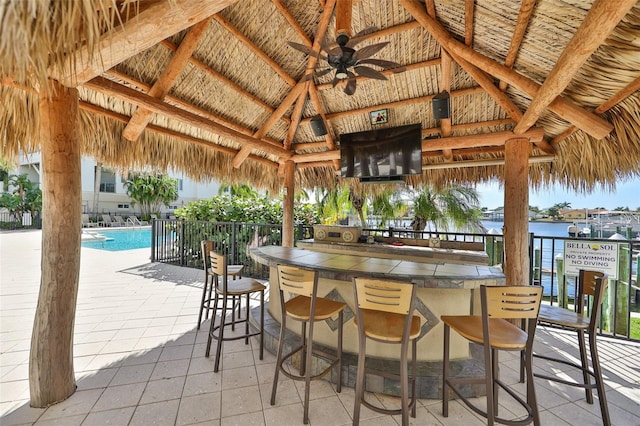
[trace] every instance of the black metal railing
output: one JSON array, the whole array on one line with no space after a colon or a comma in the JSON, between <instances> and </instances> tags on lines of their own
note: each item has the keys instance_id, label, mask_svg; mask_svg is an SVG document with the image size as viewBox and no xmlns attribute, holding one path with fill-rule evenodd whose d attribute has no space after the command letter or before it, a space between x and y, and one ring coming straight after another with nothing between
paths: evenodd
<instances>
[{"instance_id":1,"label":"black metal railing","mask_svg":"<svg viewBox=\"0 0 640 426\"><path fill-rule=\"evenodd\" d=\"M245 265L244 273L248 276L267 280L269 276L268 268L254 261L249 254L251 248L268 245L281 245L282 229L280 224L262 224L231 222L214 222L155 219L152 228L152 261L202 269L201 241L205 239L213 240L215 249L228 257L229 263ZM633 240L618 240L621 255L620 270L616 280L609 280L609 288L603 311L603 329L606 334L626 339L640 340L640 336L632 334L632 318L635 312L640 312L640 290L637 279L639 243ZM530 283L543 285L545 298L550 303L571 308L576 295L576 277L564 273L561 257L564 251L564 240L586 241L578 238L548 237L530 234ZM403 229L378 229L368 228L363 230L363 235L398 238L429 238L437 236L440 240L482 243L489 256L489 265L502 264L504 259L502 235L444 232L422 232ZM297 226L295 230L294 241L313 238L312 226ZM610 244L612 240L591 240Z\"/></svg>"},{"instance_id":2,"label":"black metal railing","mask_svg":"<svg viewBox=\"0 0 640 426\"><path fill-rule=\"evenodd\" d=\"M41 229L41 221L39 212L34 218L28 212L21 217L15 214L7 212L0 212L0 230L33 229Z\"/></svg>"},{"instance_id":3,"label":"black metal railing","mask_svg":"<svg viewBox=\"0 0 640 426\"><path fill-rule=\"evenodd\" d=\"M226 255L230 264L240 264L245 265L243 275L261 279L268 279L269 275L268 268L254 261L250 255L250 248L268 245L281 245L282 239L282 226L278 224L269 224L229 222L186 221L182 220L154 219L152 227L151 258L153 262L167 263L196 268L203 268L203 263L201 249L201 240L212 240L216 251ZM312 227L298 226L295 230L294 240L312 237Z\"/></svg>"},{"instance_id":4,"label":"black metal railing","mask_svg":"<svg viewBox=\"0 0 640 426\"><path fill-rule=\"evenodd\" d=\"M602 312L601 327L603 333L618 337L636 340L640 340L640 335L636 332L632 334L632 317L640 317L640 288L638 282L638 276L640 243L636 240L620 240L572 238L539 236L530 233L530 274L531 284L543 285L544 289L544 298L551 304L571 309L575 307L574 301L577 293L577 276L573 274L567 274L564 262L565 241L573 241L580 243L587 241L603 244L617 244L618 260L616 266L616 279L609 279ZM588 265L584 268L599 270L603 265Z\"/></svg>"}]
</instances>

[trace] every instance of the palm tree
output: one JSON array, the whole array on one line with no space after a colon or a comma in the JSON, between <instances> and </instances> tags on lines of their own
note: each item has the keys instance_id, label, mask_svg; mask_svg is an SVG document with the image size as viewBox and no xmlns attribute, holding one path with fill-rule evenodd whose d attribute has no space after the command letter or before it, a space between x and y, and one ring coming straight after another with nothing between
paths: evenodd
<instances>
[{"instance_id":1,"label":"palm tree","mask_svg":"<svg viewBox=\"0 0 640 426\"><path fill-rule=\"evenodd\" d=\"M429 185L425 185L418 191L414 200L414 218L411 225L414 231L423 231L427 225L434 227L433 231L437 233L439 228L447 231L451 225L458 230L479 230L483 229L481 222L481 211L479 207L479 198L476 189L457 185L439 189Z\"/></svg>"},{"instance_id":2,"label":"palm tree","mask_svg":"<svg viewBox=\"0 0 640 426\"><path fill-rule=\"evenodd\" d=\"M372 202L372 212L379 217L379 223L376 225L381 228L386 226L387 221L402 217L409 209L409 207L401 198L397 196L399 194L394 190L387 190L374 196Z\"/></svg>"},{"instance_id":3,"label":"palm tree","mask_svg":"<svg viewBox=\"0 0 640 426\"><path fill-rule=\"evenodd\" d=\"M323 224L335 224L347 216L348 212L352 206L350 198L350 190L344 187L340 187L332 190L316 190L315 196L316 198L316 204L318 211L318 215Z\"/></svg>"}]
</instances>

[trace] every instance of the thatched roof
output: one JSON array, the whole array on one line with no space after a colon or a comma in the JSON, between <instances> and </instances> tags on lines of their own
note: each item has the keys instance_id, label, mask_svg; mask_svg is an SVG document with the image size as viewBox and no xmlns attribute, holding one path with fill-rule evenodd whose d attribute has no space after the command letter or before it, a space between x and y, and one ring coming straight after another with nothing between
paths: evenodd
<instances>
[{"instance_id":1,"label":"thatched roof","mask_svg":"<svg viewBox=\"0 0 640 426\"><path fill-rule=\"evenodd\" d=\"M640 2L625 0L477 0L473 1L355 0L336 0L204 0L12 1L0 5L0 112L2 155L11 158L20 150L38 150L37 96L46 96L49 78L78 89L81 109L79 129L84 154L117 169L146 167L180 170L198 180L242 181L273 190L281 185L280 166L289 158L297 163L297 182L307 187L336 185L337 145L341 134L372 129L368 112L388 107L388 127L421 122L424 136L441 136L423 143L423 175L410 177L409 183L474 183L502 178L505 140L516 135L536 135L532 140L530 183L536 187L557 183L583 191L640 174ZM375 43L390 42L374 58L392 60L407 68L403 73L384 72L388 80L358 78L354 95L344 94L344 81L332 86L333 73L307 79L308 68L325 69L327 62L290 47L289 40L316 51L335 42L337 29L348 29L352 35L369 28L356 50ZM435 120L431 98L444 90L451 94L451 118ZM321 114L330 133L321 138L313 134L309 118ZM146 122L143 112L153 112Z\"/></svg>"}]
</instances>

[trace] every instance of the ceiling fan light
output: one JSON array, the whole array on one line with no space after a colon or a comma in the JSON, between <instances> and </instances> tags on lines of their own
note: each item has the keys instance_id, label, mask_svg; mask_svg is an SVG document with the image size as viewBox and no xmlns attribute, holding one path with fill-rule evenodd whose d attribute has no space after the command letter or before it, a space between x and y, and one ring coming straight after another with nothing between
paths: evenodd
<instances>
[{"instance_id":1,"label":"ceiling fan light","mask_svg":"<svg viewBox=\"0 0 640 426\"><path fill-rule=\"evenodd\" d=\"M336 72L335 78L341 80L347 79L348 77L347 71L345 66L343 65L339 65Z\"/></svg>"}]
</instances>

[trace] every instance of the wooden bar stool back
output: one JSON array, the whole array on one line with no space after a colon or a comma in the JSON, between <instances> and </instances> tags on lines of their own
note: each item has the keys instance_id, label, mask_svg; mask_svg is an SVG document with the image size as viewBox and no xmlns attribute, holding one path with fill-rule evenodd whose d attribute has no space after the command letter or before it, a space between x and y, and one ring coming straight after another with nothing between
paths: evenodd
<instances>
[{"instance_id":1,"label":"wooden bar stool back","mask_svg":"<svg viewBox=\"0 0 640 426\"><path fill-rule=\"evenodd\" d=\"M309 424L309 397L311 380L319 379L329 373L334 366L337 370L337 392L341 392L342 376L343 311L347 304L341 302L317 296L318 286L318 272L290 266L279 265L277 269L280 301L281 307L281 326L278 350L270 403L275 404L279 373L281 372L288 378L305 382L303 424ZM335 355L324 352L318 348L314 348L313 339L314 323L331 318L338 315L337 351ZM295 319L301 322L300 344L285 355L284 350L287 318ZM297 353L301 353L300 374L293 374L283 367L283 363ZM312 360L314 356L329 360L329 364L321 371L312 374ZM308 336L306 331L308 322Z\"/></svg>"},{"instance_id":2,"label":"wooden bar stool back","mask_svg":"<svg viewBox=\"0 0 640 426\"><path fill-rule=\"evenodd\" d=\"M216 325L216 314L212 315L205 356L209 357L212 339L217 339L217 345L214 364L214 371L218 373L223 341L245 339L245 344L249 344L249 337L260 335L260 348L259 359L263 360L264 336L264 292L266 288L261 282L245 277L230 281L226 261L226 256L210 251L210 269L213 276L214 290L213 306L218 308L221 312L220 324ZM259 330L251 332L249 326L250 304L250 296L255 293L259 293L260 299L260 321ZM242 296L246 296L245 318L237 318L233 315L231 321L227 321L227 311L235 312L235 300L236 296L240 304ZM239 335L235 334L225 336L225 328L229 325L234 326L241 323L245 323L245 332Z\"/></svg>"},{"instance_id":3,"label":"wooden bar stool back","mask_svg":"<svg viewBox=\"0 0 640 426\"><path fill-rule=\"evenodd\" d=\"M355 323L358 328L359 345L353 423L355 425L359 424L360 404L379 413L396 415L401 413L403 426L409 424L409 408L412 417L416 417L416 394L415 381L417 369L417 342L421 330L420 317L412 315L415 307L415 286L411 283L360 277L354 277L353 282L357 309ZM372 374L399 381L401 392L401 409L386 409L368 402L365 398L365 390L366 374ZM400 373L373 370L366 367L366 342L368 338L381 343L400 344ZM410 375L408 369L408 359L409 343L411 343L412 363ZM409 393L412 394L409 402Z\"/></svg>"},{"instance_id":4,"label":"wooden bar stool back","mask_svg":"<svg viewBox=\"0 0 640 426\"><path fill-rule=\"evenodd\" d=\"M203 262L204 274L205 272L204 283L197 325L197 330L199 330L202 322L202 317L204 312L205 320L207 320L209 315L209 310L215 310L217 307L212 305L213 299L213 283L214 275L211 270L209 253L213 250L214 242L210 240L201 240L201 254ZM227 274L234 278L241 277L241 273L244 265L227 265ZM238 315L240 315L240 311L238 309Z\"/></svg>"},{"instance_id":5,"label":"wooden bar stool back","mask_svg":"<svg viewBox=\"0 0 640 426\"><path fill-rule=\"evenodd\" d=\"M597 328L601 312L601 307L607 285L607 275L601 272L580 270L578 278L578 294L575 304L576 312L556 306L542 305L538 319L539 324L559 327L577 332L581 364L564 359L534 353L534 357L574 367L582 371L583 379L582 383L562 379L558 377L541 374L534 374L537 377L585 389L587 403L593 404L593 398L592 389L597 389L603 425L611 425L596 343ZM591 359L591 368L587 358L585 333L587 334Z\"/></svg>"},{"instance_id":6,"label":"wooden bar stool back","mask_svg":"<svg viewBox=\"0 0 640 426\"><path fill-rule=\"evenodd\" d=\"M443 382L442 402L444 417L448 417L449 388L453 391L465 404L475 412L487 418L488 425L499 423L511 425L540 424L532 372L532 348L542 294L542 286L480 286L481 302L481 315L441 316L444 326ZM484 346L484 377L449 377L450 345L450 332L451 328L469 341ZM525 401L499 378L498 351L520 351L525 364L527 393ZM498 417L498 392L501 388L527 410L526 416L517 420ZM460 387L484 383L486 390L486 411L476 406L464 396ZM522 320L523 326L519 327L509 320Z\"/></svg>"}]
</instances>

